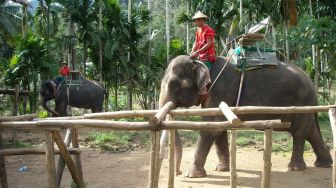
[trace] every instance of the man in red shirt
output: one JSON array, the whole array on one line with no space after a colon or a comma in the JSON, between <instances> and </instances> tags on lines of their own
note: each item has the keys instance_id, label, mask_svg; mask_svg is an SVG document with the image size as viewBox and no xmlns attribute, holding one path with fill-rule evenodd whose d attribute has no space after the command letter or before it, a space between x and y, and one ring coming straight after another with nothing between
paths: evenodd
<instances>
[{"instance_id":1,"label":"man in red shirt","mask_svg":"<svg viewBox=\"0 0 336 188\"><path fill-rule=\"evenodd\" d=\"M63 61L62 66L59 71L60 75L64 76L62 77L67 77L69 74L69 68L66 62L64 62Z\"/></svg>"},{"instance_id":2,"label":"man in red shirt","mask_svg":"<svg viewBox=\"0 0 336 188\"><path fill-rule=\"evenodd\" d=\"M209 26L205 23L205 20L209 18L199 10L193 17L194 22L197 27L198 27L196 31L196 40L193 46L190 56L199 60L206 64L209 69L211 68L211 64L216 61L215 42L214 44L215 38L215 31Z\"/></svg>"}]
</instances>

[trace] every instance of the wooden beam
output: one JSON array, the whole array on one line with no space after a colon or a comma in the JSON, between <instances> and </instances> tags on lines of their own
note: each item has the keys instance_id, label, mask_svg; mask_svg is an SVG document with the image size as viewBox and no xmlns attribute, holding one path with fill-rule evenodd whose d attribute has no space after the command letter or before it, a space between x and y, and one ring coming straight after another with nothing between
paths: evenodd
<instances>
[{"instance_id":1,"label":"wooden beam","mask_svg":"<svg viewBox=\"0 0 336 188\"><path fill-rule=\"evenodd\" d=\"M238 114L285 114L302 113L306 113L327 112L331 108L336 108L336 105L328 105L324 106L296 106L282 107L254 106L229 107L233 113ZM106 112L86 114L85 113L84 118L87 119L112 119L127 118L144 117L148 117L152 116L158 112L158 110L137 110L135 111L128 111ZM171 116L193 116L197 115L202 116L215 116L222 115L222 111L218 108L207 108L203 109L175 109L170 111ZM84 117L82 116L76 116L80 119ZM66 119L69 117L59 118L62 119ZM73 119L77 117L72 117Z\"/></svg>"},{"instance_id":2,"label":"wooden beam","mask_svg":"<svg viewBox=\"0 0 336 188\"><path fill-rule=\"evenodd\" d=\"M65 162L63 158L59 156L58 163L56 174L56 178L57 188L59 188L60 187L62 178L65 165ZM72 129L67 129L66 134L64 139L64 143L67 148L70 146L71 139L72 135Z\"/></svg>"},{"instance_id":3,"label":"wooden beam","mask_svg":"<svg viewBox=\"0 0 336 188\"><path fill-rule=\"evenodd\" d=\"M266 120L246 121L241 123L241 127L233 126L230 122L226 121L222 122L201 122L179 121L161 121L160 125L154 126L149 126L149 122L126 122L120 121L98 120L88 120L49 120L33 122L0 122L0 128L7 129L13 129L36 130L62 130L68 128L89 127L92 128L107 128L115 130L133 130L137 131L150 130L176 129L199 130L208 130L219 131L231 129L265 129L267 128L280 129L284 130L290 128L290 123L282 122L279 120Z\"/></svg>"},{"instance_id":4,"label":"wooden beam","mask_svg":"<svg viewBox=\"0 0 336 188\"><path fill-rule=\"evenodd\" d=\"M158 184L160 169L160 132L155 130L151 132L151 151L150 162L149 183L149 187L152 188L158 188ZM172 102L168 102L164 105L163 105L157 113L149 119L149 126L155 129L164 119L169 112L173 107L173 103Z\"/></svg>"},{"instance_id":5,"label":"wooden beam","mask_svg":"<svg viewBox=\"0 0 336 188\"><path fill-rule=\"evenodd\" d=\"M80 153L78 154L73 156L74 162L77 169L78 174L80 179L83 183L84 185L84 180L82 166ZM72 143L72 144L74 148L81 149L78 147L80 147L78 139L78 131L79 130L75 129L73 130Z\"/></svg>"},{"instance_id":6,"label":"wooden beam","mask_svg":"<svg viewBox=\"0 0 336 188\"><path fill-rule=\"evenodd\" d=\"M168 155L169 165L168 169L169 173L168 180L168 188L174 188L174 184L175 170L175 138L176 130L173 129L169 131L169 142L168 147L169 145L169 151Z\"/></svg>"},{"instance_id":7,"label":"wooden beam","mask_svg":"<svg viewBox=\"0 0 336 188\"><path fill-rule=\"evenodd\" d=\"M48 187L51 188L56 188L56 171L55 166L54 149L54 143L52 134L50 131L46 131L45 134L45 142L46 158L48 177Z\"/></svg>"},{"instance_id":8,"label":"wooden beam","mask_svg":"<svg viewBox=\"0 0 336 188\"><path fill-rule=\"evenodd\" d=\"M221 102L219 106L219 107L223 113L224 115L227 119L232 125L237 126L241 125L241 122L239 118L234 114L230 108L225 102Z\"/></svg>"},{"instance_id":9,"label":"wooden beam","mask_svg":"<svg viewBox=\"0 0 336 188\"><path fill-rule=\"evenodd\" d=\"M22 155L45 155L46 153L47 152L43 149L39 149L25 148L9 148L7 149L0 149L0 156L5 156ZM73 155L75 154L79 154L81 151L79 149L75 148L67 148L68 152ZM60 153L59 150L54 150L55 155Z\"/></svg>"},{"instance_id":10,"label":"wooden beam","mask_svg":"<svg viewBox=\"0 0 336 188\"><path fill-rule=\"evenodd\" d=\"M0 94L9 95L15 95L16 91L16 89L0 89ZM25 90L20 90L19 93L20 96L29 96L29 91Z\"/></svg>"},{"instance_id":11,"label":"wooden beam","mask_svg":"<svg viewBox=\"0 0 336 188\"><path fill-rule=\"evenodd\" d=\"M27 115L12 116L4 117L0 117L0 122L15 121L30 121L39 116L36 115L38 114L25 114Z\"/></svg>"},{"instance_id":12,"label":"wooden beam","mask_svg":"<svg viewBox=\"0 0 336 188\"><path fill-rule=\"evenodd\" d=\"M271 161L272 147L272 129L266 129L264 132L264 152L263 157L264 165L262 173L262 177L261 186L263 188L270 188L271 169L272 165Z\"/></svg>"},{"instance_id":13,"label":"wooden beam","mask_svg":"<svg viewBox=\"0 0 336 188\"><path fill-rule=\"evenodd\" d=\"M157 126L160 122L164 120L164 119L168 113L173 107L173 103L171 102L166 103L154 116L152 116L149 120L149 122L151 126Z\"/></svg>"},{"instance_id":14,"label":"wooden beam","mask_svg":"<svg viewBox=\"0 0 336 188\"><path fill-rule=\"evenodd\" d=\"M333 155L332 153L334 163L332 173L332 182L333 188L336 188L336 164L335 166L336 158L336 108L331 108L328 113L329 115L330 122L332 130L333 140Z\"/></svg>"},{"instance_id":15,"label":"wooden beam","mask_svg":"<svg viewBox=\"0 0 336 188\"><path fill-rule=\"evenodd\" d=\"M1 156L0 154L0 182L1 188L8 188L7 176L6 171L6 167L5 160L4 156ZM0 128L0 150L3 149L2 136L2 132Z\"/></svg>"},{"instance_id":16,"label":"wooden beam","mask_svg":"<svg viewBox=\"0 0 336 188\"><path fill-rule=\"evenodd\" d=\"M229 149L230 157L230 187L232 188L236 188L237 186L237 181L236 164L236 140L237 134L236 130L231 130L230 133L230 151Z\"/></svg>"},{"instance_id":17,"label":"wooden beam","mask_svg":"<svg viewBox=\"0 0 336 188\"><path fill-rule=\"evenodd\" d=\"M59 148L61 157L63 158L69 170L73 180L79 188L84 188L85 186L81 180L80 179L75 167L74 163L69 154L67 151L66 146L64 143L60 134L58 131L53 131L52 134L56 143Z\"/></svg>"}]
</instances>

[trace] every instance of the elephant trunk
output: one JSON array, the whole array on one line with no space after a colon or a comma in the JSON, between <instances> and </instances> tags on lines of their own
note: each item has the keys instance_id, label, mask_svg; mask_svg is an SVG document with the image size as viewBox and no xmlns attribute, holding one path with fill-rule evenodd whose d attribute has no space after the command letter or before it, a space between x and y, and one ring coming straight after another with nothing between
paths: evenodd
<instances>
[{"instance_id":1,"label":"elephant trunk","mask_svg":"<svg viewBox=\"0 0 336 188\"><path fill-rule=\"evenodd\" d=\"M50 108L47 104L47 100L43 99L40 95L39 101L40 99L40 103L43 108L50 113L54 114L52 115L55 116L59 116L60 114L54 110Z\"/></svg>"}]
</instances>

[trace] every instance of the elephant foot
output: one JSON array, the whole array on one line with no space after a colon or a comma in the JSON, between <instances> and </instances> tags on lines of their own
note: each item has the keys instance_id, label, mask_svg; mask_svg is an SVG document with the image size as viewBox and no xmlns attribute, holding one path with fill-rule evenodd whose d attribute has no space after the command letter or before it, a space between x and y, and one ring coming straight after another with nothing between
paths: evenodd
<instances>
[{"instance_id":1,"label":"elephant foot","mask_svg":"<svg viewBox=\"0 0 336 188\"><path fill-rule=\"evenodd\" d=\"M333 162L331 158L332 157L329 157L325 159L317 159L314 164L315 167L327 168L331 166Z\"/></svg>"},{"instance_id":2,"label":"elephant foot","mask_svg":"<svg viewBox=\"0 0 336 188\"><path fill-rule=\"evenodd\" d=\"M193 178L199 178L204 177L206 176L206 172L203 168L201 169L197 169L196 167L192 167L188 172L186 175L186 177Z\"/></svg>"},{"instance_id":3,"label":"elephant foot","mask_svg":"<svg viewBox=\"0 0 336 188\"><path fill-rule=\"evenodd\" d=\"M306 165L304 161L302 160L291 160L289 164L288 165L288 170L293 171L301 171L306 169Z\"/></svg>"},{"instance_id":4,"label":"elephant foot","mask_svg":"<svg viewBox=\"0 0 336 188\"><path fill-rule=\"evenodd\" d=\"M229 163L225 162L219 162L216 166L216 170L215 168L216 171L225 172L230 171L230 168Z\"/></svg>"},{"instance_id":5,"label":"elephant foot","mask_svg":"<svg viewBox=\"0 0 336 188\"><path fill-rule=\"evenodd\" d=\"M178 169L176 169L176 176L183 174L182 173L182 171Z\"/></svg>"}]
</instances>

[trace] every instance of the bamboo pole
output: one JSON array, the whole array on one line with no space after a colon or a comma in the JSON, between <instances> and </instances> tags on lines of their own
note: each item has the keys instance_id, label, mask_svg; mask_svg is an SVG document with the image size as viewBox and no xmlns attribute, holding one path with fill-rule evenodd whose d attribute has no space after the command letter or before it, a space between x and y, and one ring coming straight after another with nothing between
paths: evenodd
<instances>
[{"instance_id":1,"label":"bamboo pole","mask_svg":"<svg viewBox=\"0 0 336 188\"><path fill-rule=\"evenodd\" d=\"M11 95L16 95L16 91L17 93L16 89L0 89L0 94ZM24 96L29 96L29 91L25 90L19 90L18 94L21 96L23 95Z\"/></svg>"},{"instance_id":2,"label":"bamboo pole","mask_svg":"<svg viewBox=\"0 0 336 188\"><path fill-rule=\"evenodd\" d=\"M37 126L38 122L36 121L15 121L13 122L0 122L0 129L8 129L23 130L40 131L49 131L60 130L63 128L58 126L48 127L39 127Z\"/></svg>"},{"instance_id":3,"label":"bamboo pole","mask_svg":"<svg viewBox=\"0 0 336 188\"><path fill-rule=\"evenodd\" d=\"M160 149L160 132L156 130L156 128L165 117L173 106L173 102L168 102L163 106L162 106L158 112L153 116L149 119L149 126L154 129L151 133L151 140L152 144L151 149L150 163L149 182L149 187L152 188L156 188L158 187L158 183L160 167L160 161L159 157Z\"/></svg>"},{"instance_id":4,"label":"bamboo pole","mask_svg":"<svg viewBox=\"0 0 336 188\"><path fill-rule=\"evenodd\" d=\"M0 117L0 122L11 121L30 121L37 117L37 115L35 114L28 114L24 115L14 116L4 117Z\"/></svg>"},{"instance_id":5,"label":"bamboo pole","mask_svg":"<svg viewBox=\"0 0 336 188\"><path fill-rule=\"evenodd\" d=\"M264 165L263 169L262 174L261 188L270 188L271 169L272 165L271 161L272 147L272 129L266 129L264 132L264 152L263 157Z\"/></svg>"},{"instance_id":6,"label":"bamboo pole","mask_svg":"<svg viewBox=\"0 0 336 188\"><path fill-rule=\"evenodd\" d=\"M58 165L56 173L56 177L57 187L59 188L61 184L62 177L65 165L65 162L63 158L61 157L59 157L58 161ZM71 139L72 135L72 129L67 129L66 135L64 139L64 143L67 148L70 146Z\"/></svg>"},{"instance_id":7,"label":"bamboo pole","mask_svg":"<svg viewBox=\"0 0 336 188\"><path fill-rule=\"evenodd\" d=\"M231 129L237 130L242 129L265 129L267 128L280 129L284 130L290 128L290 123L285 122L281 122L281 120L267 120L245 121L241 123L241 127L233 126L230 122L226 121L222 122L200 122L178 121L161 121L158 126L149 126L149 122L125 122L119 121L97 120L92 120L86 119L88 120L49 120L33 122L0 122L0 127L6 129L13 129L36 130L49 130L53 131L62 130L68 128L79 128L77 127L86 128L100 128L118 130L132 130L136 131L151 130L176 129L199 130L206 130L221 131Z\"/></svg>"},{"instance_id":8,"label":"bamboo pole","mask_svg":"<svg viewBox=\"0 0 336 188\"><path fill-rule=\"evenodd\" d=\"M40 149L22 148L11 148L7 149L0 149L0 156L5 156L22 155L45 155L46 153L45 149ZM78 154L81 152L79 149L75 148L67 148L68 152L73 155ZM54 150L55 154L59 154L60 153L59 150Z\"/></svg>"},{"instance_id":9,"label":"bamboo pole","mask_svg":"<svg viewBox=\"0 0 336 188\"><path fill-rule=\"evenodd\" d=\"M333 188L336 188L336 167L335 163L336 159L336 110L335 108L331 108L328 113L329 115L330 122L332 130L333 140L333 160L334 162L332 174L332 182Z\"/></svg>"},{"instance_id":10,"label":"bamboo pole","mask_svg":"<svg viewBox=\"0 0 336 188\"><path fill-rule=\"evenodd\" d=\"M239 118L232 112L230 108L225 102L221 102L219 106L220 110L222 111L224 115L227 119L232 125L237 126L241 125L241 122Z\"/></svg>"},{"instance_id":11,"label":"bamboo pole","mask_svg":"<svg viewBox=\"0 0 336 188\"><path fill-rule=\"evenodd\" d=\"M0 154L0 182L1 188L8 188L7 176L6 171L6 167L5 160L4 156L1 156ZM2 137L2 132L0 128L0 150L4 149L3 148Z\"/></svg>"},{"instance_id":12,"label":"bamboo pole","mask_svg":"<svg viewBox=\"0 0 336 188\"><path fill-rule=\"evenodd\" d=\"M175 139L176 131L175 129L171 129L169 132L169 144L168 142L169 150L168 156L169 165L168 169L169 173L168 178L168 188L174 188L175 169L174 166L175 168ZM168 121L172 121L173 119L171 115L169 114L168 113L166 120Z\"/></svg>"},{"instance_id":13,"label":"bamboo pole","mask_svg":"<svg viewBox=\"0 0 336 188\"><path fill-rule=\"evenodd\" d=\"M232 188L236 188L237 186L237 181L236 164L236 140L237 134L235 130L231 130L230 133L230 187Z\"/></svg>"},{"instance_id":14,"label":"bamboo pole","mask_svg":"<svg viewBox=\"0 0 336 188\"><path fill-rule=\"evenodd\" d=\"M46 157L48 176L48 187L51 188L56 188L56 171L55 166L54 149L54 143L52 133L53 132L47 131L45 133L45 143Z\"/></svg>"},{"instance_id":15,"label":"bamboo pole","mask_svg":"<svg viewBox=\"0 0 336 188\"><path fill-rule=\"evenodd\" d=\"M323 106L292 106L284 107L254 106L229 107L233 113L238 114L285 114L302 113L306 113L327 112L331 108L336 108L336 105L327 105ZM137 110L133 111L127 111L107 112L84 114L84 119L112 119L127 118L144 117L148 117L152 116L158 112L158 110ZM196 115L203 116L215 116L222 115L222 111L218 108L207 108L203 109L175 109L170 111L171 116L192 116ZM78 116L76 117L71 117L72 120L78 118L82 120L83 116ZM69 117L57 118L60 119L69 119Z\"/></svg>"},{"instance_id":16,"label":"bamboo pole","mask_svg":"<svg viewBox=\"0 0 336 188\"><path fill-rule=\"evenodd\" d=\"M84 180L82 167L80 153L77 153L79 154L73 156L73 157L77 171L79 175L80 180L83 182L84 185ZM78 134L78 130L76 129L73 130L72 142L72 146L77 149L79 149Z\"/></svg>"},{"instance_id":17,"label":"bamboo pole","mask_svg":"<svg viewBox=\"0 0 336 188\"><path fill-rule=\"evenodd\" d=\"M79 188L84 188L85 186L83 182L83 181L80 180L78 173L76 170L74 163L72 159L67 151L67 149L65 143L64 143L60 134L58 131L53 131L52 134L57 145L58 145L60 152L61 157L63 158L69 170L73 180Z\"/></svg>"}]
</instances>

